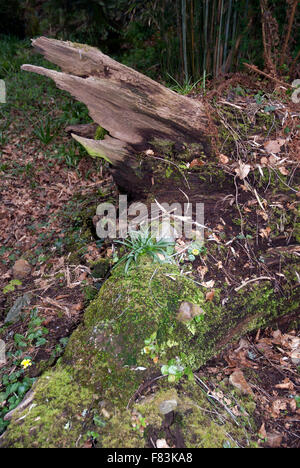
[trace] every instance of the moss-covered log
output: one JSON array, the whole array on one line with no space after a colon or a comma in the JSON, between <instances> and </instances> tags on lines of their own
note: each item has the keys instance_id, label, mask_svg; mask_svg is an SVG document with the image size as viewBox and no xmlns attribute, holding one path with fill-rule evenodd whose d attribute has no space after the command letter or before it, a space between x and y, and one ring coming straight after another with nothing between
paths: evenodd
<instances>
[{"instance_id":1,"label":"moss-covered log","mask_svg":"<svg viewBox=\"0 0 300 468\"><path fill-rule=\"evenodd\" d=\"M26 407L14 412L10 426L1 439L1 447L69 447L82 446L86 438L87 429L91 427L94 411L99 412L103 406L112 414L125 411L135 399L136 393L143 384L160 375L162 365L167 364L170 359L176 359L177 365L187 372L198 368L230 343L248 331L258 328L287 315L297 314L299 305L296 299L298 290L295 286L296 275L291 267L285 274L291 279L283 295L277 295L269 281L250 282L223 302L220 291L216 291L213 300L206 300L206 289L196 285L193 280L181 274L176 266L169 264L152 264L145 258L126 275L120 267L103 286L98 297L85 312L84 323L73 333L63 357L53 370L43 375L35 385ZM107 425L102 445L113 443L108 434L112 434Z\"/></svg>"}]
</instances>

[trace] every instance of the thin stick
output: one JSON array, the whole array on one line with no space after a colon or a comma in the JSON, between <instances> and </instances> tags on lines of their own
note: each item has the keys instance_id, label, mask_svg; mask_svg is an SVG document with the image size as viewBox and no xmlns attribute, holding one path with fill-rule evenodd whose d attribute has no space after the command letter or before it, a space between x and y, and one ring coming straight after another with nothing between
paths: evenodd
<instances>
[{"instance_id":1,"label":"thin stick","mask_svg":"<svg viewBox=\"0 0 300 468\"><path fill-rule=\"evenodd\" d=\"M243 283L243 284L236 288L235 289L236 292L243 288L244 287L248 284L259 280L270 280L270 282L273 278L265 276L261 276L261 277L254 278Z\"/></svg>"},{"instance_id":2,"label":"thin stick","mask_svg":"<svg viewBox=\"0 0 300 468\"><path fill-rule=\"evenodd\" d=\"M244 63L244 67L245 66L251 70L266 77L271 80L283 86L288 88L292 88L292 86L291 85L280 80L260 70L254 65L248 64L249 63Z\"/></svg>"},{"instance_id":3,"label":"thin stick","mask_svg":"<svg viewBox=\"0 0 300 468\"><path fill-rule=\"evenodd\" d=\"M294 0L294 2L292 6L292 9L289 16L289 21L287 34L285 36L285 40L282 49L279 65L282 66L286 55L286 52L288 44L291 34L292 27L294 20L297 7L298 3L298 0Z\"/></svg>"}]
</instances>

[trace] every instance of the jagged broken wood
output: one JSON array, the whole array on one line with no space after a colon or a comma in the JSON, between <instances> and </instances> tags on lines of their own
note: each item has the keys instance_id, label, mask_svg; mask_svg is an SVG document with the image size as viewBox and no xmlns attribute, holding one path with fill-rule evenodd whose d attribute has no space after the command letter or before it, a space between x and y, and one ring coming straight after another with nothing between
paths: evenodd
<instances>
[{"instance_id":1,"label":"jagged broken wood","mask_svg":"<svg viewBox=\"0 0 300 468\"><path fill-rule=\"evenodd\" d=\"M176 93L142 74L114 60L95 48L85 45L41 37L32 41L33 47L47 59L61 68L61 72L27 64L22 66L23 70L40 74L53 79L59 88L66 91L88 107L90 115L95 123L107 130L108 134L103 140L88 138L79 130L79 136L76 132L71 135L84 146L91 155L103 157L114 166L114 175L117 183L128 191L134 187L139 192L143 191L143 186L149 189L151 178L149 178L149 165L144 164L142 170L138 154L150 148L156 142L171 142L179 147L184 143L197 145L198 152L203 151L208 157L211 153L209 137L207 132L208 120L204 104Z\"/></svg>"}]
</instances>

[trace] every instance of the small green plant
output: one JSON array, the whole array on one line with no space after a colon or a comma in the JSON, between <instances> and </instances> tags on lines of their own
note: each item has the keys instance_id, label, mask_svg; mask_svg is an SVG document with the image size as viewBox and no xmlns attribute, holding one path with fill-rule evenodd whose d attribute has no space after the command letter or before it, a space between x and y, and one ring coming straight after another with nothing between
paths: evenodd
<instances>
[{"instance_id":1,"label":"small green plant","mask_svg":"<svg viewBox=\"0 0 300 468\"><path fill-rule=\"evenodd\" d=\"M59 345L58 343L53 351L52 350L51 356L52 358L56 358L62 355L63 352L68 342L69 338L67 337L63 338L62 337L59 341Z\"/></svg>"},{"instance_id":2,"label":"small green plant","mask_svg":"<svg viewBox=\"0 0 300 468\"><path fill-rule=\"evenodd\" d=\"M45 145L47 145L56 137L57 133L58 132L57 127L54 127L49 119L46 119L46 121L43 125L43 123L37 128L34 131L35 136Z\"/></svg>"},{"instance_id":3,"label":"small green plant","mask_svg":"<svg viewBox=\"0 0 300 468\"><path fill-rule=\"evenodd\" d=\"M36 379L25 376L24 378L24 370L18 370L8 375L3 375L0 396L0 434L5 430L9 423L8 421L4 421L4 418L7 413L17 407L24 397L24 396L31 387L35 380Z\"/></svg>"},{"instance_id":4,"label":"small green plant","mask_svg":"<svg viewBox=\"0 0 300 468\"><path fill-rule=\"evenodd\" d=\"M137 432L142 436L144 435L144 432L148 424L146 418L144 417L139 413L134 411L132 414L132 426L133 430Z\"/></svg>"},{"instance_id":5,"label":"small green plant","mask_svg":"<svg viewBox=\"0 0 300 468\"><path fill-rule=\"evenodd\" d=\"M144 340L145 346L142 351L142 354L148 354L152 360L156 363L158 361L159 347L156 340L157 336L157 334L155 331L150 337L150 338Z\"/></svg>"},{"instance_id":6,"label":"small green plant","mask_svg":"<svg viewBox=\"0 0 300 468\"><path fill-rule=\"evenodd\" d=\"M195 261L197 256L204 255L206 254L207 250L203 245L198 242L193 242L190 246L188 250L188 258L191 262Z\"/></svg>"},{"instance_id":7,"label":"small green plant","mask_svg":"<svg viewBox=\"0 0 300 468\"><path fill-rule=\"evenodd\" d=\"M8 139L6 134L2 131L0 131L0 146L4 146L7 143Z\"/></svg>"},{"instance_id":8,"label":"small green plant","mask_svg":"<svg viewBox=\"0 0 300 468\"><path fill-rule=\"evenodd\" d=\"M175 358L177 359L173 359L169 360L167 365L163 365L161 368L161 373L168 376L168 381L170 382L174 382L178 381L185 375L187 376L190 381L194 381L194 378L192 370L190 367L186 367L182 365L179 358Z\"/></svg>"},{"instance_id":9,"label":"small green plant","mask_svg":"<svg viewBox=\"0 0 300 468\"><path fill-rule=\"evenodd\" d=\"M175 85L171 86L171 89L179 94L184 95L186 95L192 92L202 80L202 79L197 80L196 82L192 83L191 78L187 79L186 78L182 85L175 78L168 74L168 75L171 79L171 80L175 82ZM205 75L203 79L204 87L205 89Z\"/></svg>"},{"instance_id":10,"label":"small green plant","mask_svg":"<svg viewBox=\"0 0 300 468\"><path fill-rule=\"evenodd\" d=\"M141 256L148 255L154 262L171 261L167 249L174 246L174 242L169 241L162 239L157 241L148 229L141 231L130 231L128 238L123 241L116 241L116 243L123 245L128 252L120 259L115 258L116 264L113 268L114 268L125 262L125 273L127 273L133 262L137 262ZM164 259L160 258L160 255Z\"/></svg>"},{"instance_id":11,"label":"small green plant","mask_svg":"<svg viewBox=\"0 0 300 468\"><path fill-rule=\"evenodd\" d=\"M234 91L236 95L240 96L244 96L242 97L246 96L246 92L242 87L238 85L236 88L233 88L233 92Z\"/></svg>"},{"instance_id":12,"label":"small green plant","mask_svg":"<svg viewBox=\"0 0 300 468\"><path fill-rule=\"evenodd\" d=\"M96 432L92 431L88 431L87 434L86 433L88 439L93 439L91 440L95 441L100 438L100 434Z\"/></svg>"},{"instance_id":13,"label":"small green plant","mask_svg":"<svg viewBox=\"0 0 300 468\"><path fill-rule=\"evenodd\" d=\"M21 286L22 284L22 282L20 280L16 279L12 280L3 288L3 293L6 294L10 292L16 291L15 290L16 286Z\"/></svg>"},{"instance_id":14,"label":"small green plant","mask_svg":"<svg viewBox=\"0 0 300 468\"><path fill-rule=\"evenodd\" d=\"M106 422L101 419L96 413L93 418L93 423L97 426L101 428L104 428L106 426Z\"/></svg>"},{"instance_id":15,"label":"small green plant","mask_svg":"<svg viewBox=\"0 0 300 468\"><path fill-rule=\"evenodd\" d=\"M98 126L95 133L94 139L97 140L103 140L108 133L108 131L102 127L100 126Z\"/></svg>"},{"instance_id":16,"label":"small green plant","mask_svg":"<svg viewBox=\"0 0 300 468\"><path fill-rule=\"evenodd\" d=\"M48 334L48 329L44 327L40 327L43 321L38 315L37 309L33 309L31 312L31 319L28 325L28 330L26 336L16 333L14 336L14 341L18 348L26 348L31 346L40 347L48 343L44 336Z\"/></svg>"},{"instance_id":17,"label":"small green plant","mask_svg":"<svg viewBox=\"0 0 300 468\"><path fill-rule=\"evenodd\" d=\"M257 105L262 105L264 102L264 95L260 92L258 93L254 96L254 100L255 99Z\"/></svg>"},{"instance_id":18,"label":"small green plant","mask_svg":"<svg viewBox=\"0 0 300 468\"><path fill-rule=\"evenodd\" d=\"M13 338L14 342L14 348L7 353L7 367L0 370L5 372L0 382L0 434L6 429L9 423L4 420L4 416L18 405L23 400L24 396L31 387L35 380L24 373L33 365L32 357L27 354L29 348L35 347L37 348L48 343L44 336L48 334L48 330L42 326L43 319L39 317L37 309L31 311L27 332L23 335L16 333ZM13 372L10 371L13 367Z\"/></svg>"}]
</instances>

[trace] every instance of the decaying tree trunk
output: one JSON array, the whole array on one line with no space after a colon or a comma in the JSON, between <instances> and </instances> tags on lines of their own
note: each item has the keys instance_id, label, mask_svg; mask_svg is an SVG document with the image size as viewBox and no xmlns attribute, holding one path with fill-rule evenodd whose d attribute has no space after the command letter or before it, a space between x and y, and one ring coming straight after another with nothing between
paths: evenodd
<instances>
[{"instance_id":1,"label":"decaying tree trunk","mask_svg":"<svg viewBox=\"0 0 300 468\"><path fill-rule=\"evenodd\" d=\"M87 105L91 118L108 132L103 140L97 140L74 134L72 136L87 148L89 154L100 156L108 160L112 164L116 183L127 191L138 193L146 193L151 187L153 163L150 156L142 161L137 155L157 145L164 146L171 143L177 152L185 149L184 144L193 145L194 154L205 154L208 158L211 153L209 137L207 132L208 120L203 103L180 95L132 69L119 63L90 46L40 37L32 42L33 47L47 59L61 68L61 72L31 65L22 65L23 70L44 75L54 80L59 88L67 91L78 100ZM81 129L81 135L90 131Z\"/></svg>"},{"instance_id":2,"label":"decaying tree trunk","mask_svg":"<svg viewBox=\"0 0 300 468\"><path fill-rule=\"evenodd\" d=\"M0 442L1 447L76 447L84 445L86 428L93 428L93 411L97 412L103 402L114 412L118 409L120 422L130 416L130 405L143 385L160 374L161 366L173 359L180 359L182 365L195 370L231 342L249 331L268 324L285 316L296 317L298 313L299 284L296 284L295 273L298 257L293 257L293 252L284 252L280 258L281 268L287 279L284 290L278 293L269 277L252 278L230 292L216 289L213 296L208 297L206 286L197 284L174 265L154 265L144 258L126 276L121 268L115 270L111 278L105 282L96 301L85 311L84 322L73 334L62 359L55 369L40 378L23 406L7 417L12 417L12 422ZM94 139L95 125L69 128L73 137L85 146L92 155L102 156L112 164L116 181L122 188L136 196L147 198L155 186L155 193L167 194L169 200L172 189L177 202L182 183L191 201L204 197L208 207L224 196L223 190L230 190L233 184L232 176L227 189L218 187L210 193L201 194L200 184L206 173L186 176L180 172L178 162L213 157L207 131L208 121L203 104L181 96L137 72L116 62L92 47L49 39L43 37L33 41L33 46L49 60L62 68L62 72L24 64L23 70L35 72L52 78L58 86L88 106L92 120L109 132L102 141ZM175 167L174 175L167 181L161 166L166 162ZM270 263L276 262L281 253L270 252ZM155 356L148 355L145 349L149 342L155 351ZM111 439L106 438L102 445L112 447ZM113 424L110 420L107 426L107 432L112 430ZM124 439L120 442L126 446L129 440ZM157 155L160 148L163 155Z\"/></svg>"},{"instance_id":3,"label":"decaying tree trunk","mask_svg":"<svg viewBox=\"0 0 300 468\"><path fill-rule=\"evenodd\" d=\"M205 212L212 212L217 204L228 195L234 199L232 193L236 193L236 182L231 174L219 169L214 173L216 164L212 150L209 132L209 120L203 103L180 95L134 70L119 63L90 46L40 37L32 41L33 47L47 59L61 68L61 72L31 65L22 65L23 70L44 75L54 80L59 88L67 91L78 100L87 105L94 124L71 126L66 129L78 141L83 144L92 156L102 157L110 162L117 185L128 193L138 198L153 200L153 194L161 201L176 202L205 202ZM195 162L199 171L189 171L185 172L180 169L180 163ZM98 126L108 132L101 141L95 138ZM233 218L241 215L235 195L236 206L231 214ZM271 261L276 263L281 256L279 251ZM288 265L290 261L285 258L284 262ZM166 177L166 168L170 169Z\"/></svg>"},{"instance_id":4,"label":"decaying tree trunk","mask_svg":"<svg viewBox=\"0 0 300 468\"><path fill-rule=\"evenodd\" d=\"M244 334L286 314L297 314L296 291L286 289L286 297L277 296L267 280L246 284L236 295L223 300L221 291L217 291L212 301L206 300L205 288L197 286L193 280L182 274L176 266L168 264L156 265L145 257L125 275L122 267L117 268L101 289L98 297L85 312L84 321L72 335L62 358L55 368L44 374L36 383L19 408L4 416L6 420L12 419L10 426L0 439L0 447L36 447L41 448L64 447L71 448L84 446L89 430L100 431L99 441L104 448L116 447L115 430L117 434L117 447L134 447L134 436L130 431L126 438L121 436L134 412L134 403L142 390L155 381L155 387L162 381L165 390L173 390L176 384L166 382L167 378L161 379L161 368L173 359L184 369L196 370L209 359L219 353L226 345ZM100 413L104 405L110 415L116 414L117 428L112 417L107 421L105 430L93 427L93 416ZM155 415L150 424L160 422L159 405L153 401L150 405ZM188 431L195 432L195 424L203 424L189 419L187 425ZM186 412L186 408L179 405L176 410L179 420ZM192 405L201 407L197 389ZM192 446L197 447L199 442L195 436ZM143 438L138 446L144 447L145 442ZM209 422L206 431L212 430Z\"/></svg>"}]
</instances>

